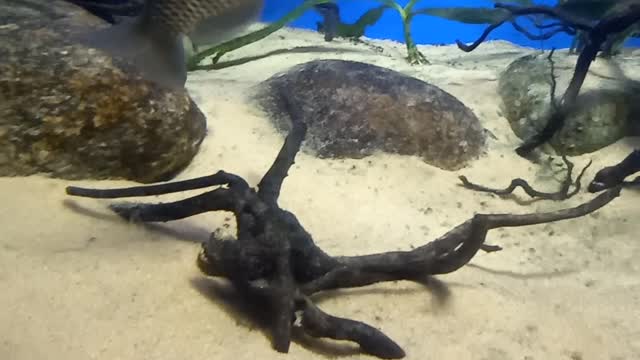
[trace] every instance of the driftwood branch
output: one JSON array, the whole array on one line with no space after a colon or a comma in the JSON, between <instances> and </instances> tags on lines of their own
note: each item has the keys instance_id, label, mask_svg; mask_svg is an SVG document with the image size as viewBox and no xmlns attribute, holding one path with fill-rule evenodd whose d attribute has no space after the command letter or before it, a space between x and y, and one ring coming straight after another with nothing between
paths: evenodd
<instances>
[{"instance_id":1,"label":"driftwood branch","mask_svg":"<svg viewBox=\"0 0 640 360\"><path fill-rule=\"evenodd\" d=\"M473 183L464 176L458 176L464 187L475 191L492 193L500 196L511 195L518 187L522 188L525 193L532 198L538 198L548 200L555 200L557 201L569 199L579 192L581 188L581 181L586 171L592 163L590 160L574 180L573 175L574 164L564 156L562 158L566 166L566 178L562 181L560 189L554 192L544 192L536 190L525 180L521 178L513 179L507 187L502 189L493 188Z\"/></svg>"},{"instance_id":2,"label":"driftwood branch","mask_svg":"<svg viewBox=\"0 0 640 360\"><path fill-rule=\"evenodd\" d=\"M640 175L633 180L629 181L625 180L627 177L635 173L640 172L640 150L634 150L622 161L618 164L606 167L598 171L588 187L588 192L599 192L616 186L631 187L640 187Z\"/></svg>"},{"instance_id":3,"label":"driftwood branch","mask_svg":"<svg viewBox=\"0 0 640 360\"><path fill-rule=\"evenodd\" d=\"M250 187L240 177L222 171L207 177L172 183L120 189L103 190L69 187L66 192L71 195L100 198L156 195L213 186L218 188L178 202L162 204L128 203L111 205L112 209L124 219L147 222L169 221L210 211L224 210L234 212L237 224L236 239L220 239L213 235L203 246L196 264L205 275L227 278L244 296L260 298L272 315L272 344L278 352L288 352L291 340L291 327L298 326L310 336L352 341L360 345L362 351L381 358L401 358L406 355L402 348L379 330L361 322L326 314L313 303L312 295L329 289L358 287L385 281L412 280L427 275L448 274L467 264L481 250L488 252L500 250L500 247L484 244L489 231L496 228L532 225L580 217L597 210L617 197L620 192L619 186L608 190L580 206L552 212L516 215L510 214L477 214L434 241L409 251L396 251L360 256L330 256L315 244L312 237L293 214L279 207L277 201L283 181L299 150L306 131L303 120L296 119L274 163L260 182L257 190ZM299 116L299 109L290 109L293 116Z\"/></svg>"}]
</instances>

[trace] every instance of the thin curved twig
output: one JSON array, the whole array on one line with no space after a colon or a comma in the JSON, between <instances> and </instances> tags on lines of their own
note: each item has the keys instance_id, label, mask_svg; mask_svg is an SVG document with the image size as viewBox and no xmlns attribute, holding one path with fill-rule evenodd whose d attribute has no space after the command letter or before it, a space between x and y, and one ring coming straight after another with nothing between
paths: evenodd
<instances>
[{"instance_id":1,"label":"thin curved twig","mask_svg":"<svg viewBox=\"0 0 640 360\"><path fill-rule=\"evenodd\" d=\"M525 193L532 198L537 198L558 201L569 199L578 193L581 188L581 181L586 171L592 163L590 160L573 181L572 175L574 164L565 156L561 156L567 168L567 174L559 190L554 192L544 192L535 190L527 181L521 178L513 179L509 185L505 188L501 189L492 188L470 182L465 176L458 176L464 187L475 191L492 193L499 196L511 195L517 188L522 188ZM570 189L573 185L573 190Z\"/></svg>"}]
</instances>

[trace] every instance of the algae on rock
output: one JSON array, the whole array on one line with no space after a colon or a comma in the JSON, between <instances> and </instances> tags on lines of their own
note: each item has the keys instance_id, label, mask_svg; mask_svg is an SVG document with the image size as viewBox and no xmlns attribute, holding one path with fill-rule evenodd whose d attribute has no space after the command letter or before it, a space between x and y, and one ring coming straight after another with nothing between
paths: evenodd
<instances>
[{"instance_id":1,"label":"algae on rock","mask_svg":"<svg viewBox=\"0 0 640 360\"><path fill-rule=\"evenodd\" d=\"M639 113L637 104L640 98L634 89L624 84L629 84L629 80L610 78L597 78L592 75L586 83L575 104L570 110L564 126L551 140L550 144L557 153L568 155L578 155L592 152L609 145L626 136L631 135L630 124ZM512 62L500 76L498 90L502 103L503 114L507 118L514 133L521 139L527 139L538 133L544 128L551 110L550 102L551 96L551 67L546 54L537 53L524 56ZM555 71L557 79L556 102L573 70L572 58L557 57Z\"/></svg>"},{"instance_id":2,"label":"algae on rock","mask_svg":"<svg viewBox=\"0 0 640 360\"><path fill-rule=\"evenodd\" d=\"M169 179L190 163L206 133L206 122L204 116L185 90L167 90L141 79L136 69L131 65L73 41L76 35L97 29L106 24L83 9L67 2L56 0L30 0L19 3L9 0L0 0L0 18L5 25L0 27L0 137L0 176L23 176L40 173L67 179L93 179L122 178L144 182L154 182Z\"/></svg>"},{"instance_id":3,"label":"algae on rock","mask_svg":"<svg viewBox=\"0 0 640 360\"><path fill-rule=\"evenodd\" d=\"M472 111L452 95L433 85L390 69L360 62L337 60L317 60L298 65L259 84L254 95L258 103L268 113L269 118L280 131L286 132L291 128L290 115L283 106L285 99L303 110L302 118L309 127L305 148L320 157L343 158L361 158L379 151L420 157L428 164L447 170L458 170L483 153L486 143L486 132Z\"/></svg>"}]
</instances>

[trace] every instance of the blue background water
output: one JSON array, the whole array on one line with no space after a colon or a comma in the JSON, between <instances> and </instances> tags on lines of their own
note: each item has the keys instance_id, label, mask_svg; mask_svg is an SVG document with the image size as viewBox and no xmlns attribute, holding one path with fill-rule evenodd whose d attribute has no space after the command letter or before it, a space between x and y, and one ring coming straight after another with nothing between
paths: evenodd
<instances>
[{"instance_id":1,"label":"blue background water","mask_svg":"<svg viewBox=\"0 0 640 360\"><path fill-rule=\"evenodd\" d=\"M481 35L486 26L482 25L470 25L431 16L422 15L415 17L412 23L412 34L415 41L419 44L450 44L458 40L465 42L471 42ZM570 46L572 37L564 34L558 34L548 40L542 41L532 41L517 31L509 24L505 24L492 32L488 39L492 40L506 40L520 45L538 48L566 48ZM400 16L394 9L388 9L378 23L368 29L365 35L370 38L389 39L403 42L403 34ZM342 21L349 23L355 22L365 11L382 4L374 0L337 0L340 7ZM280 18L304 2L304 0L267 0L263 17L263 21L274 21ZM415 9L426 7L493 7L494 2L487 0L423 0L416 5ZM295 27L316 30L316 23L322 19L317 12L311 10L289 25ZM556 0L537 0L536 4L554 5ZM632 39L627 42L627 46L640 46L640 39ZM528 20L523 18L518 22L522 25L531 24ZM398 4L405 5L410 0L397 0Z\"/></svg>"}]
</instances>

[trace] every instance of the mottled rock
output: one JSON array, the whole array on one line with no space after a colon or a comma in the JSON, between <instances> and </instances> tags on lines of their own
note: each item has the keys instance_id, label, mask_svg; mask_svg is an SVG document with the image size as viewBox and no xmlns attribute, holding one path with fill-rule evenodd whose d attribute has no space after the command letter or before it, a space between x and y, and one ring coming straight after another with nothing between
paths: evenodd
<instances>
[{"instance_id":1,"label":"mottled rock","mask_svg":"<svg viewBox=\"0 0 640 360\"><path fill-rule=\"evenodd\" d=\"M479 156L484 148L486 138L485 131L471 110L453 96L435 86L392 70L369 64L351 61L333 60L317 60L295 66L284 73L275 75L258 86L254 95L260 107L264 109L279 130L286 132L290 127L290 118L283 107L282 96L303 108L304 120L308 126L308 134L303 150L312 152L319 157L340 158L362 158L376 151L419 156L427 163L448 170L460 169L470 160Z\"/></svg>"},{"instance_id":2,"label":"mottled rock","mask_svg":"<svg viewBox=\"0 0 640 360\"><path fill-rule=\"evenodd\" d=\"M592 152L609 145L625 136L634 135L633 123L640 114L638 106L640 100L637 82L624 77L615 71L615 65L604 59L598 59L592 66L583 86L575 107L571 110L563 128L548 142L558 154L577 155ZM551 65L547 58L548 54L537 53L519 58L510 64L500 76L498 91L501 97L503 114L507 118L514 133L521 139L527 139L540 131L546 124L550 110L551 76ZM553 58L557 85L555 93L558 103L565 91L573 74L576 57L563 54L555 54Z\"/></svg>"},{"instance_id":3,"label":"mottled rock","mask_svg":"<svg viewBox=\"0 0 640 360\"><path fill-rule=\"evenodd\" d=\"M190 163L206 133L206 122L204 116L190 98L186 90L174 91L166 90L146 81L128 64L72 41L79 34L107 25L84 10L66 2L54 0L0 0L0 176L20 176L43 172L64 179L90 179L123 178L144 182L152 182L168 179Z\"/></svg>"}]
</instances>

